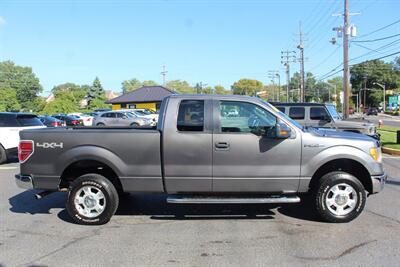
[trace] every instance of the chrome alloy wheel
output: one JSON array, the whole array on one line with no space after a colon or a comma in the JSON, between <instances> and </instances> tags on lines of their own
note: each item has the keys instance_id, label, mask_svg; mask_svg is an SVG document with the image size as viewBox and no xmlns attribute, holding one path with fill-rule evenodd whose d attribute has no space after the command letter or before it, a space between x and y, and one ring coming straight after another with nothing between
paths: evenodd
<instances>
[{"instance_id":1,"label":"chrome alloy wheel","mask_svg":"<svg viewBox=\"0 0 400 267\"><path fill-rule=\"evenodd\" d=\"M106 200L103 192L96 187L92 186L85 186L80 188L75 195L74 200L75 207L79 214L89 218L93 218L99 216L104 210L106 206Z\"/></svg>"},{"instance_id":2,"label":"chrome alloy wheel","mask_svg":"<svg viewBox=\"0 0 400 267\"><path fill-rule=\"evenodd\" d=\"M355 189L351 186L345 183L341 183L331 187L326 195L325 199L325 203L329 210L331 212L335 215L339 216L343 216L348 214L355 209L357 202L358 197Z\"/></svg>"}]
</instances>

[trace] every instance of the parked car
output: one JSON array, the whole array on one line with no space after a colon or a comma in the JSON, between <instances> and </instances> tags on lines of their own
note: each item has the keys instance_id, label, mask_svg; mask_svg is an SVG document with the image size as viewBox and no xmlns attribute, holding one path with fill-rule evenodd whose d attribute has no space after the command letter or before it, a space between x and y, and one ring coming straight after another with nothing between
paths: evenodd
<instances>
[{"instance_id":1,"label":"parked car","mask_svg":"<svg viewBox=\"0 0 400 267\"><path fill-rule=\"evenodd\" d=\"M45 129L22 131L20 145L23 149L20 158L20 174L16 176L16 182L20 187L46 190L41 195L54 191L68 191L67 210L73 220L81 224L95 225L107 223L118 208L119 194L125 192L160 193L168 195L167 202L178 204L298 203L305 194L309 194L311 200L322 220L330 222L347 222L356 218L363 210L368 195L382 191L387 176L383 169L380 145L378 141L362 134L304 127L269 104L258 98L238 96L198 95L172 95L165 98L161 104L160 119L156 129L100 128ZM224 116L220 111L237 109L239 116ZM51 142L53 149L45 149Z\"/></svg>"},{"instance_id":2,"label":"parked car","mask_svg":"<svg viewBox=\"0 0 400 267\"><path fill-rule=\"evenodd\" d=\"M145 114L143 112L132 109L123 109L119 110L116 110L116 111L124 113L142 120L144 121L144 125L142 126L154 126L157 124L158 118L158 114L157 116L157 120L153 117L155 116L148 116Z\"/></svg>"},{"instance_id":3,"label":"parked car","mask_svg":"<svg viewBox=\"0 0 400 267\"><path fill-rule=\"evenodd\" d=\"M376 115L377 117L378 113L378 109L376 108L369 108L366 113L368 115Z\"/></svg>"},{"instance_id":4,"label":"parked car","mask_svg":"<svg viewBox=\"0 0 400 267\"><path fill-rule=\"evenodd\" d=\"M76 117L77 116L70 115L72 116L65 114L55 114L51 116L54 117L60 120L65 122L67 126L82 126L84 125L82 120L81 119Z\"/></svg>"},{"instance_id":5,"label":"parked car","mask_svg":"<svg viewBox=\"0 0 400 267\"><path fill-rule=\"evenodd\" d=\"M133 109L132 111L136 112L138 115L148 118L152 119L156 122L158 122L159 114L158 114L155 112L148 109Z\"/></svg>"},{"instance_id":6,"label":"parked car","mask_svg":"<svg viewBox=\"0 0 400 267\"><path fill-rule=\"evenodd\" d=\"M93 122L93 118L95 117L87 115L83 113L71 113L67 115L72 116L73 116L81 120L82 120L84 126L92 126Z\"/></svg>"},{"instance_id":7,"label":"parked car","mask_svg":"<svg viewBox=\"0 0 400 267\"><path fill-rule=\"evenodd\" d=\"M16 158L17 154L17 149L19 142L19 133L21 130L30 129L43 128L45 127L36 115L32 114L9 112L0 112L0 164L8 161L9 159Z\"/></svg>"},{"instance_id":8,"label":"parked car","mask_svg":"<svg viewBox=\"0 0 400 267\"><path fill-rule=\"evenodd\" d=\"M93 122L93 126L111 126L111 127L115 126L138 127L142 126L146 126L150 124L151 120L144 118L137 117L133 115L129 112L117 111L111 111L109 112L105 112L101 114L94 118Z\"/></svg>"},{"instance_id":9,"label":"parked car","mask_svg":"<svg viewBox=\"0 0 400 267\"><path fill-rule=\"evenodd\" d=\"M372 123L349 120L343 120L336 110L335 106L332 104L308 103L284 103L276 102L272 104L284 113L302 125L307 127L326 128L336 129L337 130L351 132L366 134L376 139L380 139L379 135L376 130L376 126Z\"/></svg>"},{"instance_id":10,"label":"parked car","mask_svg":"<svg viewBox=\"0 0 400 267\"><path fill-rule=\"evenodd\" d=\"M41 115L43 116L38 116L38 117L43 124L48 127L57 127L66 126L66 123L63 121L51 116L47 115Z\"/></svg>"},{"instance_id":11,"label":"parked car","mask_svg":"<svg viewBox=\"0 0 400 267\"><path fill-rule=\"evenodd\" d=\"M94 112L101 113L101 112L105 112L112 111L112 109L110 108L98 108L100 109L95 109Z\"/></svg>"}]
</instances>

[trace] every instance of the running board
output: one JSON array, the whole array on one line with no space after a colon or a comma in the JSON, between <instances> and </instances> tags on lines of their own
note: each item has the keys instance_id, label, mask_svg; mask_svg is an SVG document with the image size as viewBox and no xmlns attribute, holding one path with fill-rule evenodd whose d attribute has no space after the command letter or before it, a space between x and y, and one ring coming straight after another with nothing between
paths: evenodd
<instances>
[{"instance_id":1,"label":"running board","mask_svg":"<svg viewBox=\"0 0 400 267\"><path fill-rule=\"evenodd\" d=\"M181 196L171 196L167 198L167 203L182 204L263 204L286 203L296 203L300 202L300 198L297 196L289 196L267 197L258 198L244 197L195 197L185 196L187 197Z\"/></svg>"}]
</instances>

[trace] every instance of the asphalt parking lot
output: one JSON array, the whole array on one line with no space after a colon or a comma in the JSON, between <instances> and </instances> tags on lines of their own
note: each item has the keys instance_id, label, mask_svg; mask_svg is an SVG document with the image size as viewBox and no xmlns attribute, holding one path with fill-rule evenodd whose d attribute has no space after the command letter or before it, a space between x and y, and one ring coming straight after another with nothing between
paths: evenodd
<instances>
[{"instance_id":1,"label":"asphalt parking lot","mask_svg":"<svg viewBox=\"0 0 400 267\"><path fill-rule=\"evenodd\" d=\"M0 224L1 228L0 243L0 266L200 266L391 266L398 266L400 261L400 158L385 156L384 163L390 178L383 192L368 198L366 208L362 215L353 222L345 224L331 224L319 222L311 210L301 205L279 206L253 205L189 205L181 206L166 204L164 195L133 195L127 196L117 213L108 225L98 226L80 226L71 222L64 207L66 193L56 193L39 200L33 200L34 191L24 191L17 188L14 182L14 174L18 172L18 164L14 163L0 166Z\"/></svg>"}]
</instances>

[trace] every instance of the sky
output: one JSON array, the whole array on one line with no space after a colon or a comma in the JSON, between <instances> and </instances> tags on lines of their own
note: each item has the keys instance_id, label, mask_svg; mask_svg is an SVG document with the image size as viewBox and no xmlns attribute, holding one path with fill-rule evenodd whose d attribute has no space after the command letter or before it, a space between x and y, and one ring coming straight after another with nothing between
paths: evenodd
<instances>
[{"instance_id":1,"label":"sky","mask_svg":"<svg viewBox=\"0 0 400 267\"><path fill-rule=\"evenodd\" d=\"M278 70L283 84L285 80L285 69L281 62L281 50L297 51L299 26L300 20L305 34L305 71L311 71L318 78L323 78L342 63L342 47L340 38L335 46L328 41L337 34L331 29L342 24L344 19L332 13L343 13L343 0L231 0L184 0L145 1L121 0L0 0L0 60L11 60L20 65L32 67L44 88L44 96L56 85L68 82L80 84L91 84L95 77L99 77L105 89L121 92L121 81L129 79L154 80L162 85L161 66L166 65L168 80L185 80L192 84L199 82L212 86L221 85L228 87L241 78L257 79L268 85L272 80L268 77L268 70ZM371 34L375 30L399 20L400 0L349 0L350 12L358 12L362 14L351 16L351 23L357 27L357 36L351 40L372 40L400 33L400 22ZM399 36L384 40L362 43L351 43L349 57L356 63L400 51ZM299 63L291 63L291 74L299 70ZM388 62L395 57L387 57Z\"/></svg>"}]
</instances>

